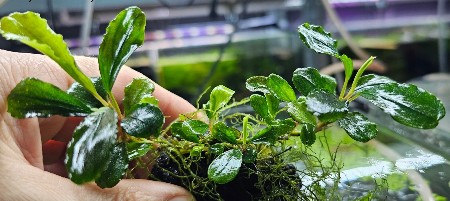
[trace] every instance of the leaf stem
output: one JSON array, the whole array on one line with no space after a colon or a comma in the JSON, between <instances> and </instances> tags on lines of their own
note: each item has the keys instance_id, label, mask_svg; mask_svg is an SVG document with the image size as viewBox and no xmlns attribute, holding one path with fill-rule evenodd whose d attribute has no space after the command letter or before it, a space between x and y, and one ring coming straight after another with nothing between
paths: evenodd
<instances>
[{"instance_id":1,"label":"leaf stem","mask_svg":"<svg viewBox=\"0 0 450 201\"><path fill-rule=\"evenodd\" d=\"M359 80L363 73L371 64L376 57L371 56L361 67L357 72L357 73L355 77L351 87L349 91L345 97L343 98L348 100L353 94L357 86Z\"/></svg>"},{"instance_id":2,"label":"leaf stem","mask_svg":"<svg viewBox=\"0 0 450 201\"><path fill-rule=\"evenodd\" d=\"M109 103L98 94L97 91L91 91L91 93L96 99L102 103L102 105L106 107L109 106Z\"/></svg>"},{"instance_id":3,"label":"leaf stem","mask_svg":"<svg viewBox=\"0 0 450 201\"><path fill-rule=\"evenodd\" d=\"M123 116L121 112L120 108L116 100L112 94L111 92L107 92L108 94L108 95L110 102L110 106L115 110L119 117L120 120L121 118L122 120Z\"/></svg>"}]
</instances>

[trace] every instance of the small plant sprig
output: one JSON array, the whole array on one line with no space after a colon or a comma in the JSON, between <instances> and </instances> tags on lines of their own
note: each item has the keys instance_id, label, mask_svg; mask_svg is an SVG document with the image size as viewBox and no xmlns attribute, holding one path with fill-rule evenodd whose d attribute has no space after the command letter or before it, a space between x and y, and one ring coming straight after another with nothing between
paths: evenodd
<instances>
[{"instance_id":1,"label":"small plant sprig","mask_svg":"<svg viewBox=\"0 0 450 201\"><path fill-rule=\"evenodd\" d=\"M48 56L61 66L76 82L65 92L53 85L34 78L26 78L13 89L8 97L8 112L16 118L48 117L53 115L86 117L75 130L68 147L65 163L70 180L78 184L94 181L102 188L113 187L126 175L130 178L136 166L129 166L131 160L144 166L155 165L148 177L182 185L195 194L221 200L220 186L232 182L243 169L258 176L271 170L278 170L275 180L288 186L277 193L286 197L288 193L296 198L306 199L315 193L305 193L300 187L302 183L299 177L288 174L287 164L279 156L291 148L283 148L286 141L299 139L306 147L316 142L316 134L335 122L357 141L366 142L374 138L378 131L375 123L371 122L361 113L351 111L348 104L361 96L376 105L398 122L411 127L427 129L436 127L445 114L445 109L441 101L431 94L413 85L401 84L383 76L363 74L375 58L371 57L362 65L350 83L353 72L353 63L351 59L338 53L336 40L321 27L305 23L298 28L301 40L311 49L340 59L345 66L345 81L338 96L336 80L328 75L321 75L317 69L309 67L295 70L292 79L293 87L283 78L276 74L250 77L246 83L246 89L256 93L238 102L231 102L234 91L222 85L212 89L207 103L195 113L182 115L163 130L164 117L158 106L158 101L152 94L155 86L147 79L135 79L126 87L122 111L111 91L120 68L134 51L143 44L146 19L144 14L138 7L131 7L121 11L109 25L101 45L98 58L100 77L88 78L79 68L60 35L54 33L39 15L31 12L14 13L0 20L0 32L7 39L21 41ZM229 110L248 103L254 110L253 114L239 113L229 114ZM276 190L260 183L260 194L271 195L265 191ZM206 113L208 120L203 121L193 118L196 113ZM149 153L155 157L149 161L144 159ZM281 118L282 113L288 114L289 118ZM169 163L175 167L166 167ZM264 181L272 181L264 177ZM300 93L299 97L294 88Z\"/></svg>"}]
</instances>

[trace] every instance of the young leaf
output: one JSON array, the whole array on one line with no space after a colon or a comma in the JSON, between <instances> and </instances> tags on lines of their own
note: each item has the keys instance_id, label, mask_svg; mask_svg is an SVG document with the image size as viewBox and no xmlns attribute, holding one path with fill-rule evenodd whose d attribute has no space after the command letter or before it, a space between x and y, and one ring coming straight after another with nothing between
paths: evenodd
<instances>
[{"instance_id":1,"label":"young leaf","mask_svg":"<svg viewBox=\"0 0 450 201\"><path fill-rule=\"evenodd\" d=\"M162 126L164 122L164 116L159 108L151 104L137 104L131 108L129 114L122 120L120 124L124 131L130 135L137 137L143 138L147 138L151 136L159 136Z\"/></svg>"},{"instance_id":2,"label":"young leaf","mask_svg":"<svg viewBox=\"0 0 450 201\"><path fill-rule=\"evenodd\" d=\"M130 161L139 157L143 156L149 152L152 148L153 147L152 144L148 143L140 142L131 142L126 144L127 154L129 162Z\"/></svg>"},{"instance_id":3,"label":"young leaf","mask_svg":"<svg viewBox=\"0 0 450 201\"><path fill-rule=\"evenodd\" d=\"M66 155L65 163L69 178L75 183L80 184L94 180L100 176L107 166L112 156L112 151L114 147L117 135L117 120L118 122L117 114L110 108L106 107L102 107L95 112L87 116L77 127L74 132L72 140L69 142Z\"/></svg>"},{"instance_id":4,"label":"young leaf","mask_svg":"<svg viewBox=\"0 0 450 201\"><path fill-rule=\"evenodd\" d=\"M391 115L393 119L404 125L417 128L428 129L436 127L441 119L445 116L445 108L440 100L430 93L416 86L408 84L400 84L381 77L381 76L372 75L361 80L360 84L356 91L363 97L382 109L385 112Z\"/></svg>"},{"instance_id":5,"label":"young leaf","mask_svg":"<svg viewBox=\"0 0 450 201\"><path fill-rule=\"evenodd\" d=\"M225 123L221 122L217 122L213 127L212 132L214 139L215 139L221 142L227 142L232 144L236 144L237 142L236 138L239 136L240 136L240 134L239 130L226 126Z\"/></svg>"},{"instance_id":6,"label":"young leaf","mask_svg":"<svg viewBox=\"0 0 450 201\"><path fill-rule=\"evenodd\" d=\"M301 133L300 137L303 144L308 145L313 145L316 139L315 130L315 124L303 124L301 129Z\"/></svg>"},{"instance_id":7,"label":"young leaf","mask_svg":"<svg viewBox=\"0 0 450 201\"><path fill-rule=\"evenodd\" d=\"M267 105L266 98L262 96L257 94L254 94L250 96L250 104L253 109L255 112L255 113L259 115L267 121L273 119L269 114L268 103Z\"/></svg>"},{"instance_id":8,"label":"young leaf","mask_svg":"<svg viewBox=\"0 0 450 201\"><path fill-rule=\"evenodd\" d=\"M48 56L58 64L75 80L82 85L89 91L94 94L95 93L95 87L86 75L81 72L76 63L61 35L56 33L47 25L47 21L45 19L41 18L39 14L31 12L19 13L16 12L4 17L0 21L0 32L6 39L19 41L27 45Z\"/></svg>"},{"instance_id":9,"label":"young leaf","mask_svg":"<svg viewBox=\"0 0 450 201\"><path fill-rule=\"evenodd\" d=\"M246 81L246 87L249 91L256 92L269 93L269 91L266 84L267 82L267 78L263 76L255 76L248 78Z\"/></svg>"},{"instance_id":10,"label":"young leaf","mask_svg":"<svg viewBox=\"0 0 450 201\"><path fill-rule=\"evenodd\" d=\"M100 46L98 59L99 63L100 72L105 90L109 93L121 68L135 50L142 45L144 41L146 18L144 13L138 7L129 7L119 13L113 21L111 21L107 29L102 42Z\"/></svg>"},{"instance_id":11,"label":"young leaf","mask_svg":"<svg viewBox=\"0 0 450 201\"><path fill-rule=\"evenodd\" d=\"M347 114L344 118L339 120L338 122L339 126L345 130L351 138L357 141L362 142L366 142L376 137L377 133L378 133L376 124L368 120L365 116L358 112L352 112Z\"/></svg>"},{"instance_id":12,"label":"young leaf","mask_svg":"<svg viewBox=\"0 0 450 201\"><path fill-rule=\"evenodd\" d=\"M333 94L322 91L314 91L308 95L306 99L306 103L308 110L318 117L320 121L325 122L333 122L340 119L344 117L344 115L348 112L348 108L346 103L337 99L337 97Z\"/></svg>"},{"instance_id":13,"label":"young leaf","mask_svg":"<svg viewBox=\"0 0 450 201\"><path fill-rule=\"evenodd\" d=\"M278 99L271 94L270 93L266 93L265 95L268 108L269 115L274 119L275 118L277 113L279 110L279 106L280 102L279 99Z\"/></svg>"},{"instance_id":14,"label":"young leaf","mask_svg":"<svg viewBox=\"0 0 450 201\"><path fill-rule=\"evenodd\" d=\"M296 96L294 91L287 81L280 76L275 74L270 74L268 78L267 79L267 86L271 94L272 94L277 98L280 100L288 102L296 100Z\"/></svg>"},{"instance_id":15,"label":"young leaf","mask_svg":"<svg viewBox=\"0 0 450 201\"><path fill-rule=\"evenodd\" d=\"M205 123L199 120L194 120L190 119L183 122L181 128L182 132L182 139L188 140L189 141L198 143L199 141L199 136L201 136L205 134L208 130L208 124Z\"/></svg>"},{"instance_id":16,"label":"young leaf","mask_svg":"<svg viewBox=\"0 0 450 201\"><path fill-rule=\"evenodd\" d=\"M101 102L98 100L78 82L74 82L71 86L66 92L84 101L89 107L94 108L99 108L103 106ZM100 77L96 77L94 78L90 78L93 83L96 90L100 96L104 99L106 99L107 95L105 89L104 91L102 83Z\"/></svg>"},{"instance_id":17,"label":"young leaf","mask_svg":"<svg viewBox=\"0 0 450 201\"><path fill-rule=\"evenodd\" d=\"M316 123L316 118L311 112L307 110L307 107L306 102L302 101L304 102L291 102L287 104L287 110L291 117L295 120L300 123L305 123L315 125Z\"/></svg>"},{"instance_id":18,"label":"young leaf","mask_svg":"<svg viewBox=\"0 0 450 201\"><path fill-rule=\"evenodd\" d=\"M224 184L229 182L233 180L237 175L242 164L242 153L240 150L232 149L225 152L220 155L215 159L212 161L208 168L208 178L216 183L220 184Z\"/></svg>"},{"instance_id":19,"label":"young leaf","mask_svg":"<svg viewBox=\"0 0 450 201\"><path fill-rule=\"evenodd\" d=\"M295 122L291 119L286 119L281 121L275 122L267 127L261 130L250 139L251 142L257 143L261 143L272 144L276 142L280 136L281 136L292 131L295 127Z\"/></svg>"},{"instance_id":20,"label":"young leaf","mask_svg":"<svg viewBox=\"0 0 450 201\"><path fill-rule=\"evenodd\" d=\"M212 90L210 96L210 100L208 101L209 105L209 109L213 112L215 112L226 105L231 99L234 93L234 91L222 85L219 85Z\"/></svg>"},{"instance_id":21,"label":"young leaf","mask_svg":"<svg viewBox=\"0 0 450 201\"><path fill-rule=\"evenodd\" d=\"M143 103L143 100L149 100L153 98L152 94L154 90L154 85L149 79L145 78L135 78L130 84L125 87L124 92L125 93L123 103L122 103L124 107L124 114L128 114L133 106L137 104Z\"/></svg>"},{"instance_id":22,"label":"young leaf","mask_svg":"<svg viewBox=\"0 0 450 201\"><path fill-rule=\"evenodd\" d=\"M303 95L306 96L310 93L315 90L321 90L330 93L335 93L336 88L337 84L334 78L331 77L327 75L321 75L317 69L309 67L305 68L299 68L294 71L292 80L294 85L299 92Z\"/></svg>"},{"instance_id":23,"label":"young leaf","mask_svg":"<svg viewBox=\"0 0 450 201\"><path fill-rule=\"evenodd\" d=\"M8 105L8 111L13 117L18 118L44 117L48 117L52 115L73 116L85 116L93 111L84 102L73 95L68 94L55 86L49 83L44 82L35 78L26 78L16 85L16 86L10 93L7 99Z\"/></svg>"},{"instance_id":24,"label":"young leaf","mask_svg":"<svg viewBox=\"0 0 450 201\"><path fill-rule=\"evenodd\" d=\"M190 152L190 156L201 156L201 152L202 153L205 146L206 145L200 144L199 145L192 147L191 151Z\"/></svg>"},{"instance_id":25,"label":"young leaf","mask_svg":"<svg viewBox=\"0 0 450 201\"><path fill-rule=\"evenodd\" d=\"M333 39L330 33L325 31L324 30L321 26L311 25L307 23L301 24L298 28L299 35L304 44L309 48L319 53L324 53L335 57L339 57L339 54L337 50L337 40Z\"/></svg>"},{"instance_id":26,"label":"young leaf","mask_svg":"<svg viewBox=\"0 0 450 201\"><path fill-rule=\"evenodd\" d=\"M128 158L127 150L125 144L126 143L120 143L116 144L112 151L111 157L107 167L95 181L95 182L99 187L104 188L110 188L115 186L122 178L125 173L129 163Z\"/></svg>"},{"instance_id":27,"label":"young leaf","mask_svg":"<svg viewBox=\"0 0 450 201\"><path fill-rule=\"evenodd\" d=\"M353 61L344 54L339 57L344 66L345 74L345 79L343 84L342 89L340 96L340 98L343 98L347 89L347 86L350 79L352 75L354 69L353 66Z\"/></svg>"}]
</instances>

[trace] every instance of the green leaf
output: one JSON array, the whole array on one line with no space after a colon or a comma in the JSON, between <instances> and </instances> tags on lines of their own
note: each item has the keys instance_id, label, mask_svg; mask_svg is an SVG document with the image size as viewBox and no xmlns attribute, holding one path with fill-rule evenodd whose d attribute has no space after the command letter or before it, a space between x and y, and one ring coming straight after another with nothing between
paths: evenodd
<instances>
[{"instance_id":1,"label":"green leaf","mask_svg":"<svg viewBox=\"0 0 450 201\"><path fill-rule=\"evenodd\" d=\"M364 142L366 142L376 137L377 133L378 133L376 124L368 120L365 116L358 112L352 112L347 114L344 118L338 121L339 126L345 130L351 138L357 141Z\"/></svg>"},{"instance_id":2,"label":"green leaf","mask_svg":"<svg viewBox=\"0 0 450 201\"><path fill-rule=\"evenodd\" d=\"M181 134L182 139L188 140L189 141L198 143L199 141L199 136L201 136L205 134L208 130L209 129L208 124L205 123L199 120L191 120L191 119L183 122L181 128L182 131Z\"/></svg>"},{"instance_id":3,"label":"green leaf","mask_svg":"<svg viewBox=\"0 0 450 201\"><path fill-rule=\"evenodd\" d=\"M214 139L215 139L221 142L227 142L232 144L236 144L237 142L236 138L240 136L240 134L239 130L226 126L225 123L221 122L216 122L213 127L212 132Z\"/></svg>"},{"instance_id":4,"label":"green leaf","mask_svg":"<svg viewBox=\"0 0 450 201\"><path fill-rule=\"evenodd\" d=\"M279 99L278 99L271 94L270 93L266 93L268 94L265 94L267 104L269 113L271 115L272 119L274 119L279 110L279 106L280 102Z\"/></svg>"},{"instance_id":5,"label":"green leaf","mask_svg":"<svg viewBox=\"0 0 450 201\"><path fill-rule=\"evenodd\" d=\"M252 137L249 141L256 143L262 143L271 144L275 143L278 139L279 137L292 131L295 127L295 122L291 119L286 119L281 121L275 122L267 127L261 130L253 136Z\"/></svg>"},{"instance_id":6,"label":"green leaf","mask_svg":"<svg viewBox=\"0 0 450 201\"><path fill-rule=\"evenodd\" d=\"M216 158L212 161L208 168L208 178L216 183L220 184L224 184L229 182L233 180L237 175L242 164L242 153L240 150L232 149L223 153Z\"/></svg>"},{"instance_id":7,"label":"green leaf","mask_svg":"<svg viewBox=\"0 0 450 201\"><path fill-rule=\"evenodd\" d=\"M127 150L125 144L126 143L119 143L113 148L110 160L107 167L95 181L98 186L102 188L110 188L115 186L122 178L126 171L128 167L128 157Z\"/></svg>"},{"instance_id":8,"label":"green leaf","mask_svg":"<svg viewBox=\"0 0 450 201\"><path fill-rule=\"evenodd\" d=\"M416 86L408 84L399 84L381 76L372 75L360 79L359 85L357 91L360 95L382 109L386 113L390 114L395 121L408 126L417 128L428 129L436 127L441 119L445 116L445 110L444 106L440 100L430 93Z\"/></svg>"},{"instance_id":9,"label":"green leaf","mask_svg":"<svg viewBox=\"0 0 450 201\"><path fill-rule=\"evenodd\" d=\"M309 48L319 53L323 53L336 57L340 56L339 55L337 48L337 40L333 39L330 33L325 31L324 30L321 26L311 25L307 23L301 24L298 28L299 35L304 44Z\"/></svg>"},{"instance_id":10,"label":"green leaf","mask_svg":"<svg viewBox=\"0 0 450 201\"><path fill-rule=\"evenodd\" d=\"M242 158L244 163L254 163L256 161L257 157L257 152L254 148L248 147L244 150L243 155L243 157Z\"/></svg>"},{"instance_id":11,"label":"green leaf","mask_svg":"<svg viewBox=\"0 0 450 201\"><path fill-rule=\"evenodd\" d=\"M314 91L308 95L306 99L306 103L308 110L318 117L320 121L325 122L333 122L342 118L343 118L348 111L348 108L346 103L338 99L335 94L328 93L323 91Z\"/></svg>"},{"instance_id":12,"label":"green leaf","mask_svg":"<svg viewBox=\"0 0 450 201\"><path fill-rule=\"evenodd\" d=\"M130 109L130 113L122 120L120 124L124 131L130 135L137 137L143 138L147 138L151 136L159 136L162 126L164 122L164 116L159 108L151 104L137 104Z\"/></svg>"},{"instance_id":13,"label":"green leaf","mask_svg":"<svg viewBox=\"0 0 450 201\"><path fill-rule=\"evenodd\" d=\"M254 94L250 96L250 104L254 111L264 119L267 121L273 119L269 114L268 103L267 105L266 98L262 96L257 94Z\"/></svg>"},{"instance_id":14,"label":"green leaf","mask_svg":"<svg viewBox=\"0 0 450 201\"><path fill-rule=\"evenodd\" d=\"M215 112L226 105L231 99L234 93L234 91L222 85L219 85L212 90L210 96L210 100L208 101L209 105L209 109L213 112Z\"/></svg>"},{"instance_id":15,"label":"green leaf","mask_svg":"<svg viewBox=\"0 0 450 201\"><path fill-rule=\"evenodd\" d=\"M213 154L218 155L223 153L225 148L223 144L221 143L218 143L211 145L209 149L209 152Z\"/></svg>"},{"instance_id":16,"label":"green leaf","mask_svg":"<svg viewBox=\"0 0 450 201\"><path fill-rule=\"evenodd\" d=\"M267 82L267 78L263 76L252 76L246 80L246 87L249 91L256 92L269 93L269 91L266 84Z\"/></svg>"},{"instance_id":17,"label":"green leaf","mask_svg":"<svg viewBox=\"0 0 450 201\"><path fill-rule=\"evenodd\" d=\"M267 86L271 94L272 94L277 98L283 101L289 102L290 101L294 101L296 100L296 96L294 91L287 81L280 76L275 74L270 74L268 78L267 79Z\"/></svg>"},{"instance_id":18,"label":"green leaf","mask_svg":"<svg viewBox=\"0 0 450 201\"><path fill-rule=\"evenodd\" d=\"M306 102L302 101L304 102L291 102L287 104L287 110L290 116L296 121L300 123L304 123L316 125L316 118L311 112L307 110L307 107Z\"/></svg>"},{"instance_id":19,"label":"green leaf","mask_svg":"<svg viewBox=\"0 0 450 201\"><path fill-rule=\"evenodd\" d=\"M41 18L39 14L31 12L19 13L16 12L4 17L0 21L0 32L6 39L19 41L27 45L48 56L58 64L75 80L82 85L93 94L95 91L95 87L86 75L81 72L76 63L61 35L56 33L47 25L47 21L45 19Z\"/></svg>"},{"instance_id":20,"label":"green leaf","mask_svg":"<svg viewBox=\"0 0 450 201\"><path fill-rule=\"evenodd\" d=\"M48 117L52 115L73 116L85 116L93 111L84 102L73 95L68 94L55 86L49 83L44 82L35 78L26 78L16 85L16 86L10 93L7 99L8 103L8 111L13 117L18 118L44 117Z\"/></svg>"},{"instance_id":21,"label":"green leaf","mask_svg":"<svg viewBox=\"0 0 450 201\"><path fill-rule=\"evenodd\" d=\"M127 150L128 160L130 161L134 159L138 158L147 154L152 148L153 147L152 144L143 142L130 142L126 144L127 148Z\"/></svg>"},{"instance_id":22,"label":"green leaf","mask_svg":"<svg viewBox=\"0 0 450 201\"><path fill-rule=\"evenodd\" d=\"M352 59L351 59L347 56L344 54L339 57L344 66L345 74L345 80L348 81L351 77L354 70L353 63Z\"/></svg>"},{"instance_id":23,"label":"green leaf","mask_svg":"<svg viewBox=\"0 0 450 201\"><path fill-rule=\"evenodd\" d=\"M84 101L89 107L94 108L98 108L103 107L102 103L98 100L84 87L79 83L78 82L74 82L71 86L66 92ZM94 85L96 90L101 97L105 99L106 99L107 95L105 89L104 91L103 86L100 77L93 77L95 78L90 78Z\"/></svg>"},{"instance_id":24,"label":"green leaf","mask_svg":"<svg viewBox=\"0 0 450 201\"><path fill-rule=\"evenodd\" d=\"M133 106L137 104L144 103L152 103L152 98L155 99L152 95L152 94L154 90L154 85L149 79L145 78L135 78L130 84L125 87L124 92L124 98L123 102L124 110L125 114L128 114ZM149 100L151 101L146 101Z\"/></svg>"},{"instance_id":25,"label":"green leaf","mask_svg":"<svg viewBox=\"0 0 450 201\"><path fill-rule=\"evenodd\" d=\"M109 26L108 26L99 50L99 56L98 56L100 72L105 90L110 92L121 67L125 64L129 57L136 49L142 45L144 41L146 20L145 14L137 7L129 7L118 14L114 20L110 22Z\"/></svg>"},{"instance_id":26,"label":"green leaf","mask_svg":"<svg viewBox=\"0 0 450 201\"><path fill-rule=\"evenodd\" d=\"M309 67L305 68L299 68L294 71L292 80L294 85L299 92L303 95L306 96L310 93L315 90L320 90L331 93L335 93L336 87L337 85L335 79L329 76L325 75L321 75L317 69Z\"/></svg>"},{"instance_id":27,"label":"green leaf","mask_svg":"<svg viewBox=\"0 0 450 201\"><path fill-rule=\"evenodd\" d=\"M77 127L74 132L72 140L69 142L66 155L65 163L69 178L75 183L80 184L92 181L99 177L101 173L105 170L111 158L117 135L117 122L118 120L117 115L111 108L103 107L87 116Z\"/></svg>"},{"instance_id":28,"label":"green leaf","mask_svg":"<svg viewBox=\"0 0 450 201\"><path fill-rule=\"evenodd\" d=\"M191 151L190 152L190 156L201 156L201 152L202 153L205 146L206 145L200 144L199 145L192 147Z\"/></svg>"},{"instance_id":29,"label":"green leaf","mask_svg":"<svg viewBox=\"0 0 450 201\"><path fill-rule=\"evenodd\" d=\"M301 133L300 137L303 144L310 146L313 145L316 139L315 130L315 124L303 124L301 129Z\"/></svg>"}]
</instances>

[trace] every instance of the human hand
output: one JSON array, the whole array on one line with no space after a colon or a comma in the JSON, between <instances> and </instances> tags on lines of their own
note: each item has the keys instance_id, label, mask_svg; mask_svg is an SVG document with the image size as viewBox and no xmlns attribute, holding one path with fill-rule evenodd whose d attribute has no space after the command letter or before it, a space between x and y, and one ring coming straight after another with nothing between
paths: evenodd
<instances>
[{"instance_id":1,"label":"human hand","mask_svg":"<svg viewBox=\"0 0 450 201\"><path fill-rule=\"evenodd\" d=\"M27 119L16 119L7 114L7 97L11 90L23 79L27 77L35 77L65 90L73 83L73 79L68 75L50 59L42 55L9 52L0 49L0 167L0 200L193 200L192 196L185 190L180 187L165 183L138 179L130 180L122 180L115 188L101 189L92 183L81 185L77 185L65 177L67 174L63 163L67 144L71 138L71 134L82 118L54 116L46 119L31 118ZM156 88L154 94L159 100L160 107L169 122L178 116L178 114L191 112L196 109L186 101L172 93L155 84ZM118 101L123 99L123 88L135 78L144 76L129 68L122 68L113 88L113 93ZM97 60L92 58L82 57L76 57L77 63L88 76L99 76Z\"/></svg>"}]
</instances>

